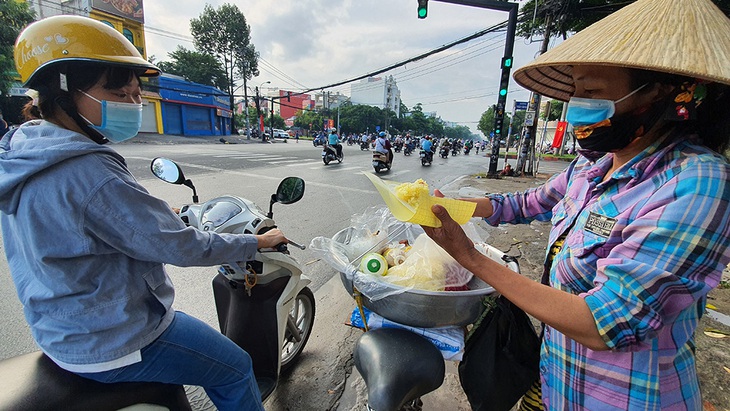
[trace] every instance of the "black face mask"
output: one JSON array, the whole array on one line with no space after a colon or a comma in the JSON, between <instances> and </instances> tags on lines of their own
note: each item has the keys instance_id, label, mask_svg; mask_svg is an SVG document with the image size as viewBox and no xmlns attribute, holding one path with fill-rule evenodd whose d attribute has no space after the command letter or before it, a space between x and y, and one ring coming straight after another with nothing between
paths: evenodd
<instances>
[{"instance_id":1,"label":"black face mask","mask_svg":"<svg viewBox=\"0 0 730 411\"><path fill-rule=\"evenodd\" d=\"M663 100L652 105L639 110L623 114L618 114L606 120L591 125L574 127L574 131L578 143L583 150L605 153L618 151L626 147L635 139L642 136L652 128L662 116L666 105Z\"/></svg>"}]
</instances>

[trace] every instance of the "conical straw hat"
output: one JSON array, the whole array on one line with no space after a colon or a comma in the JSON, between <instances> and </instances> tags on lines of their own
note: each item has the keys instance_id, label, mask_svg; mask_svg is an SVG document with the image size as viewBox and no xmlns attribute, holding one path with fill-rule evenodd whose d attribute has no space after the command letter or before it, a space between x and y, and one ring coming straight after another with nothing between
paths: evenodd
<instances>
[{"instance_id":1,"label":"conical straw hat","mask_svg":"<svg viewBox=\"0 0 730 411\"><path fill-rule=\"evenodd\" d=\"M519 85L543 95L565 101L569 100L575 90L571 74L573 65L603 65L636 68L688 76L730 85L730 20L709 0L638 0L588 27L542 55L532 62L515 71L514 78Z\"/></svg>"}]
</instances>

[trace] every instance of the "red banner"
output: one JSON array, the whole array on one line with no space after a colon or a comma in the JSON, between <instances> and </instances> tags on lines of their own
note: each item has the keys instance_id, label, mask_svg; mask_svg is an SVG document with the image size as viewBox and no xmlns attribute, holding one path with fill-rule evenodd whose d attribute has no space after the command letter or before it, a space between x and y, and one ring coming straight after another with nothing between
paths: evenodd
<instances>
[{"instance_id":1,"label":"red banner","mask_svg":"<svg viewBox=\"0 0 730 411\"><path fill-rule=\"evenodd\" d=\"M560 148L562 144L562 142L567 126L567 122L559 121L557 124L557 126L551 147L554 148Z\"/></svg>"}]
</instances>

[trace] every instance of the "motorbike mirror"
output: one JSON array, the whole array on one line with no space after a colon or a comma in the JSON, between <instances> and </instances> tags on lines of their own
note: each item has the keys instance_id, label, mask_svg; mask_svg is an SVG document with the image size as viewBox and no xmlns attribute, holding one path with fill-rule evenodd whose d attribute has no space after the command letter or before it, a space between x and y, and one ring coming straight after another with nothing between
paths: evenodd
<instances>
[{"instance_id":1,"label":"motorbike mirror","mask_svg":"<svg viewBox=\"0 0 730 411\"><path fill-rule=\"evenodd\" d=\"M277 189L275 196L276 202L283 204L291 204L300 200L303 196L305 189L305 184L304 180L298 177L288 177L282 180Z\"/></svg>"},{"instance_id":2,"label":"motorbike mirror","mask_svg":"<svg viewBox=\"0 0 730 411\"><path fill-rule=\"evenodd\" d=\"M157 157L151 161L151 170L154 175L164 181L173 184L184 184L185 178L181 169L175 162L167 158Z\"/></svg>"},{"instance_id":3,"label":"motorbike mirror","mask_svg":"<svg viewBox=\"0 0 730 411\"><path fill-rule=\"evenodd\" d=\"M288 177L282 180L277 189L276 193L271 195L269 207L269 211L267 215L268 218L273 218L273 203L289 204L297 202L303 197L305 185L304 180L298 177Z\"/></svg>"},{"instance_id":4,"label":"motorbike mirror","mask_svg":"<svg viewBox=\"0 0 730 411\"><path fill-rule=\"evenodd\" d=\"M153 174L160 179L171 184L184 185L192 189L193 191L193 202L198 203L198 197L194 186L191 180L186 179L181 168L172 160L162 157L158 157L153 159L150 166Z\"/></svg>"}]
</instances>

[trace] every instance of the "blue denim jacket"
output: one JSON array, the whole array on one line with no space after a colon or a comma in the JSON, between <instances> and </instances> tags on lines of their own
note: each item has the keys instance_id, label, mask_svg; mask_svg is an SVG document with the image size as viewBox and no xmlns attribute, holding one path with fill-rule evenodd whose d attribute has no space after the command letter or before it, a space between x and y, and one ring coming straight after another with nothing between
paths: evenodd
<instances>
[{"instance_id":1,"label":"blue denim jacket","mask_svg":"<svg viewBox=\"0 0 730 411\"><path fill-rule=\"evenodd\" d=\"M252 258L256 251L257 239L249 235L220 235L186 227L166 203L150 195L127 170L124 159L110 147L99 145L84 136L46 122L31 122L23 125L13 135L7 134L0 141L0 217L7 260L33 336L41 349L55 359L70 364L93 364L115 360L143 348L159 336L172 321L174 290L162 264L169 263L178 266L207 266Z\"/></svg>"}]
</instances>

